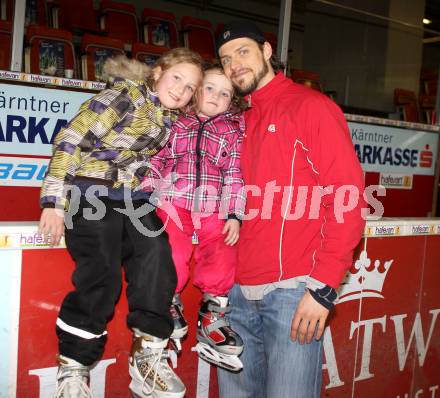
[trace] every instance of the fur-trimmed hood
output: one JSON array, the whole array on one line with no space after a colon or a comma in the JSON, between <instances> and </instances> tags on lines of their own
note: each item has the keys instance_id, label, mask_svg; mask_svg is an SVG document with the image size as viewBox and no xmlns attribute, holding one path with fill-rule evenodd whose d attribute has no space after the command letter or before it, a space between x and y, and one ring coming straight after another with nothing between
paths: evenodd
<instances>
[{"instance_id":1,"label":"fur-trimmed hood","mask_svg":"<svg viewBox=\"0 0 440 398\"><path fill-rule=\"evenodd\" d=\"M114 58L110 58L105 61L104 68L104 76L106 79L113 78L120 78L135 81L145 81L151 73L152 68L145 64L141 62L134 59L128 59L126 56L122 55Z\"/></svg>"}]
</instances>

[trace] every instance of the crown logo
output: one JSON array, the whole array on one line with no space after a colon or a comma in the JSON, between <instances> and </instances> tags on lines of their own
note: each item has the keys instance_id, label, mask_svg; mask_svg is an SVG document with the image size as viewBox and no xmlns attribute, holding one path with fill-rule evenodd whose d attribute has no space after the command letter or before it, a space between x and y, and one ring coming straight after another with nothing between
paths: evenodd
<instances>
[{"instance_id":1,"label":"crown logo","mask_svg":"<svg viewBox=\"0 0 440 398\"><path fill-rule=\"evenodd\" d=\"M369 258L366 249L360 253L359 259L355 261L354 265L347 273L338 291L338 296L337 303L354 300L366 297L372 297L383 298L385 297L381 294L384 282L388 272L394 260L385 261L383 265L379 260L375 260L373 264Z\"/></svg>"}]
</instances>

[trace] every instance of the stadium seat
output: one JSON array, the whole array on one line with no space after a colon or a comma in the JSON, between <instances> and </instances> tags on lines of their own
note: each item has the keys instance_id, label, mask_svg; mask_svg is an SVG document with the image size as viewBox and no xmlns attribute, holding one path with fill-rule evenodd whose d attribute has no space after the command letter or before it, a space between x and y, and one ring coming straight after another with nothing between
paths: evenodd
<instances>
[{"instance_id":1,"label":"stadium seat","mask_svg":"<svg viewBox=\"0 0 440 398\"><path fill-rule=\"evenodd\" d=\"M124 54L124 43L120 40L107 37L98 36L87 34L85 34L82 39L81 46L82 55L81 60L81 65L82 75L84 80L100 81L104 80L102 73L103 73L103 66L106 59L118 55Z\"/></svg>"},{"instance_id":2,"label":"stadium seat","mask_svg":"<svg viewBox=\"0 0 440 398\"><path fill-rule=\"evenodd\" d=\"M25 26L33 24L42 25L46 25L46 19L45 0L26 0L25 21ZM0 20L13 21L15 2L14 0L0 0Z\"/></svg>"},{"instance_id":3,"label":"stadium seat","mask_svg":"<svg viewBox=\"0 0 440 398\"><path fill-rule=\"evenodd\" d=\"M433 124L436 122L435 113L436 99L436 95L425 94L421 94L419 97L419 105L423 118L423 122L427 123L428 124Z\"/></svg>"},{"instance_id":4,"label":"stadium seat","mask_svg":"<svg viewBox=\"0 0 440 398\"><path fill-rule=\"evenodd\" d=\"M118 2L107 0L102 0L100 8L100 15L101 29L106 33L108 37L121 40L126 44L130 45L135 42L139 42L139 31L135 6L131 4Z\"/></svg>"},{"instance_id":5,"label":"stadium seat","mask_svg":"<svg viewBox=\"0 0 440 398\"><path fill-rule=\"evenodd\" d=\"M320 75L317 73L303 70L295 69L294 68L292 75L292 80L296 82L297 83L304 85L321 92L323 91L320 79Z\"/></svg>"},{"instance_id":6,"label":"stadium seat","mask_svg":"<svg viewBox=\"0 0 440 398\"><path fill-rule=\"evenodd\" d=\"M421 72L420 79L420 84L419 107L423 123L424 122L430 124L436 124L436 104L438 89L438 70L434 69L423 68Z\"/></svg>"},{"instance_id":7,"label":"stadium seat","mask_svg":"<svg viewBox=\"0 0 440 398\"><path fill-rule=\"evenodd\" d=\"M0 19L3 20L13 21L14 9L15 4L14 0L0 0Z\"/></svg>"},{"instance_id":8,"label":"stadium seat","mask_svg":"<svg viewBox=\"0 0 440 398\"><path fill-rule=\"evenodd\" d=\"M46 21L46 4L45 0L32 0L26 2L25 21L25 26L28 26L34 24L43 26L47 24Z\"/></svg>"},{"instance_id":9,"label":"stadium seat","mask_svg":"<svg viewBox=\"0 0 440 398\"><path fill-rule=\"evenodd\" d=\"M98 33L99 31L97 20L97 14L93 7L93 0L56 0L51 3L51 11L53 27L66 30L77 32L82 35L85 32L94 33Z\"/></svg>"},{"instance_id":10,"label":"stadium seat","mask_svg":"<svg viewBox=\"0 0 440 398\"><path fill-rule=\"evenodd\" d=\"M404 121L413 122L420 122L419 112L417 104L417 99L415 93L412 91L407 90L398 88L395 88L394 93L394 102L397 108L402 115Z\"/></svg>"},{"instance_id":11,"label":"stadium seat","mask_svg":"<svg viewBox=\"0 0 440 398\"><path fill-rule=\"evenodd\" d=\"M209 21L203 19L199 19L188 16L184 16L181 20L181 27L183 34L185 47L187 47L199 53L205 60L210 62L216 58L215 50L214 37L212 25Z\"/></svg>"},{"instance_id":12,"label":"stadium seat","mask_svg":"<svg viewBox=\"0 0 440 398\"><path fill-rule=\"evenodd\" d=\"M139 43L134 43L132 47L132 58L136 59L147 64L148 65L152 66L161 55L167 51L169 51L167 47L160 46L156 46L151 44Z\"/></svg>"},{"instance_id":13,"label":"stadium seat","mask_svg":"<svg viewBox=\"0 0 440 398\"><path fill-rule=\"evenodd\" d=\"M75 71L76 67L75 60L75 53L72 41L72 33L68 31L60 30L37 25L30 25L27 29L25 37L26 44L25 53L25 72L30 73L57 76L64 76L66 69L71 69Z\"/></svg>"},{"instance_id":14,"label":"stadium seat","mask_svg":"<svg viewBox=\"0 0 440 398\"><path fill-rule=\"evenodd\" d=\"M144 8L141 18L141 24L143 27L144 42L147 44L165 47L170 49L178 46L178 37L175 19L175 15L171 13L149 8Z\"/></svg>"},{"instance_id":15,"label":"stadium seat","mask_svg":"<svg viewBox=\"0 0 440 398\"><path fill-rule=\"evenodd\" d=\"M10 70L11 54L11 42L12 22L8 21L0 20L0 70Z\"/></svg>"},{"instance_id":16,"label":"stadium seat","mask_svg":"<svg viewBox=\"0 0 440 398\"><path fill-rule=\"evenodd\" d=\"M435 95L437 94L438 82L438 70L428 69L423 69L421 73L421 92L424 94Z\"/></svg>"}]
</instances>

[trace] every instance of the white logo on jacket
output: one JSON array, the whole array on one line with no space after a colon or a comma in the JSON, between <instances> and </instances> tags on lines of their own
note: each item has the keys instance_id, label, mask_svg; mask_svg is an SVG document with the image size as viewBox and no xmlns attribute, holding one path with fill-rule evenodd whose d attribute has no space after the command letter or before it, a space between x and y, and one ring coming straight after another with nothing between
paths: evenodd
<instances>
[{"instance_id":1,"label":"white logo on jacket","mask_svg":"<svg viewBox=\"0 0 440 398\"><path fill-rule=\"evenodd\" d=\"M267 131L271 133L275 133L276 131L276 125L274 124L270 124L267 129Z\"/></svg>"}]
</instances>

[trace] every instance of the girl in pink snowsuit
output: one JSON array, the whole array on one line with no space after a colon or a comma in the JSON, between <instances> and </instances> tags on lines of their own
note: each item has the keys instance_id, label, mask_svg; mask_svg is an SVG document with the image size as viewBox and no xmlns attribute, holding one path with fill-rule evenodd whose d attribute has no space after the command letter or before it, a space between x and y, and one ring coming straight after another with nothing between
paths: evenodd
<instances>
[{"instance_id":1,"label":"girl in pink snowsuit","mask_svg":"<svg viewBox=\"0 0 440 398\"><path fill-rule=\"evenodd\" d=\"M183 308L179 296L189 279L193 243L197 243L194 252L195 265L193 275L193 282L204 294L199 314L198 331L198 352L201 357L220 366L237 370L241 364L237 357L243 351L242 339L231 330L224 317L228 309L227 294L232 287L234 281L236 261L236 243L239 237L240 221L244 211L243 182L240 167L240 150L244 128L244 119L236 103L232 85L221 69L215 67L205 71L203 83L195 95L195 109L180 115L173 125L168 143L151 161L155 174L150 177L160 204L157 213L162 218L168 234L178 278L176 292L171 310L175 321L174 338L179 340L187 333L187 325L182 313Z\"/></svg>"}]
</instances>

